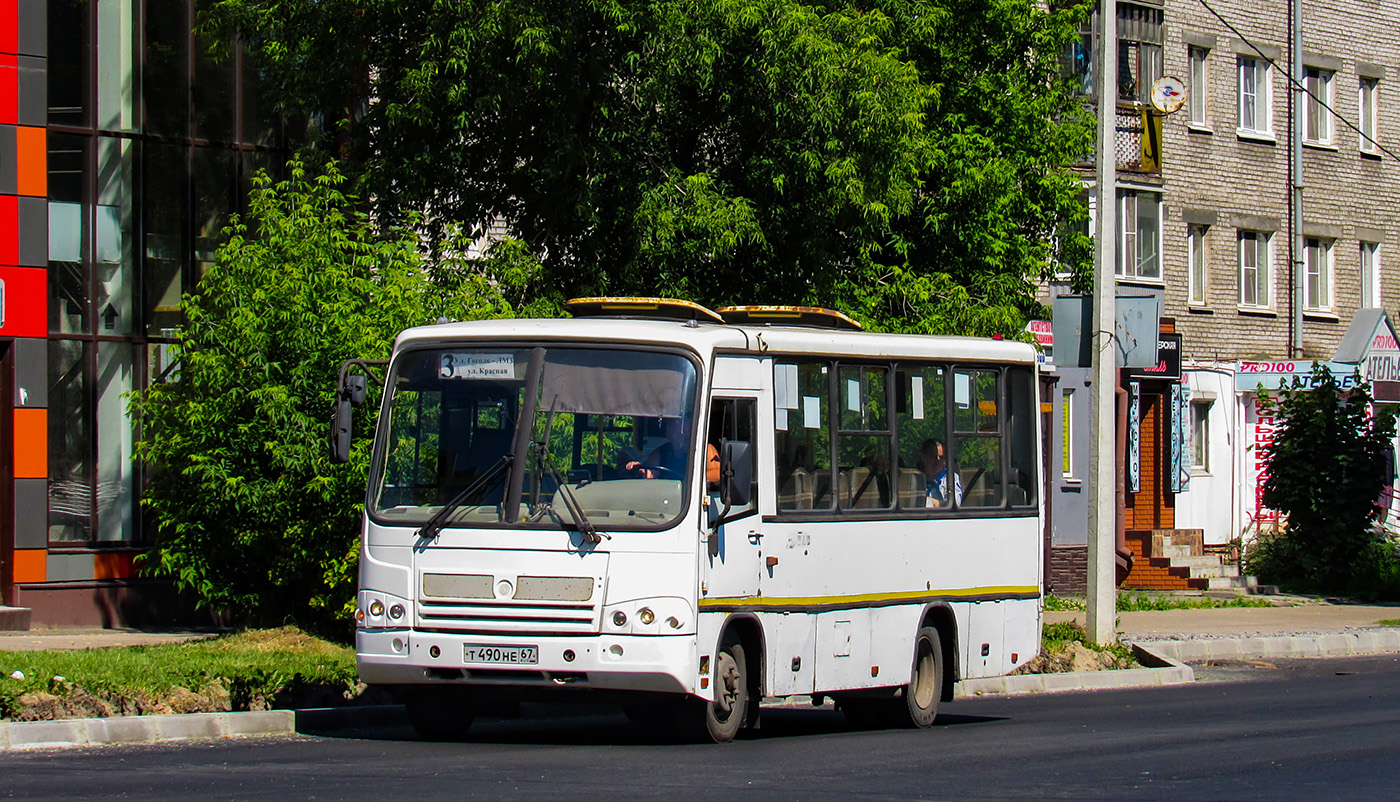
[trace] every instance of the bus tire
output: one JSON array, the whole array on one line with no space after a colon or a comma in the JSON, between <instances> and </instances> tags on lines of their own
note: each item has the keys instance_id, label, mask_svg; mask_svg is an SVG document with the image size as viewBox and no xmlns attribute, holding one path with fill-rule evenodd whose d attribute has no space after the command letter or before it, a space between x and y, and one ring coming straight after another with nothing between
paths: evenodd
<instances>
[{"instance_id":1,"label":"bus tire","mask_svg":"<svg viewBox=\"0 0 1400 802\"><path fill-rule=\"evenodd\" d=\"M837 697L837 704L848 721L857 728L866 729L900 727L928 728L934 724L942 692L943 674L943 659L940 634L935 627L925 626L919 630L915 641L914 656L909 683L891 696L877 697L854 695Z\"/></svg>"},{"instance_id":2,"label":"bus tire","mask_svg":"<svg viewBox=\"0 0 1400 802\"><path fill-rule=\"evenodd\" d=\"M474 707L467 689L458 687L430 686L415 686L407 689L404 697L405 709L412 727L422 739L432 741L459 741L465 738L474 718Z\"/></svg>"},{"instance_id":3,"label":"bus tire","mask_svg":"<svg viewBox=\"0 0 1400 802\"><path fill-rule=\"evenodd\" d=\"M915 641L914 658L910 682L902 692L905 721L909 725L920 729L931 727L935 722L943 687L943 658L940 635L936 627L926 626L920 629Z\"/></svg>"},{"instance_id":4,"label":"bus tire","mask_svg":"<svg viewBox=\"0 0 1400 802\"><path fill-rule=\"evenodd\" d=\"M724 743L732 741L746 721L751 700L749 691L750 669L743 646L736 638L727 634L716 654L714 676L715 698L713 702L691 698L684 701L678 708L678 728L683 736L690 740Z\"/></svg>"}]
</instances>

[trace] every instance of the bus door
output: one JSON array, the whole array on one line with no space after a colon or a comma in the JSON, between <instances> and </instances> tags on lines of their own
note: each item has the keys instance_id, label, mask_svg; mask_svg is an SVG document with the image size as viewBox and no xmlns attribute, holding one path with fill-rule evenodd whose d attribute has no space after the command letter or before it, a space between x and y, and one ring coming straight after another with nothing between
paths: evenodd
<instances>
[{"instance_id":1,"label":"bus door","mask_svg":"<svg viewBox=\"0 0 1400 802\"><path fill-rule=\"evenodd\" d=\"M726 503L715 484L706 481L707 505L701 524L706 528L707 555L703 575L706 595L710 598L749 598L757 595L762 555L761 519L757 514L757 473L755 469L755 487L751 488L748 503L741 506ZM737 440L748 442L753 454L757 448L756 433L757 396L749 391L716 390L710 406L706 444L718 453L725 441Z\"/></svg>"}]
</instances>

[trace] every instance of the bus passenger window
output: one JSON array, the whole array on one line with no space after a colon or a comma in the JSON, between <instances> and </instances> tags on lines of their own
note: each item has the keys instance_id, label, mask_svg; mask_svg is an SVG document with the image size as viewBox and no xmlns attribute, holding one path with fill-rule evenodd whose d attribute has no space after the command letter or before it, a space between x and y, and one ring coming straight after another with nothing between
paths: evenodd
<instances>
[{"instance_id":1,"label":"bus passenger window","mask_svg":"<svg viewBox=\"0 0 1400 802\"><path fill-rule=\"evenodd\" d=\"M1000 424L1000 370L958 370L953 373L955 446L953 455L954 467L962 484L963 496L959 506L963 508L986 507L1002 507L1004 498L1004 477L1002 473L1002 448Z\"/></svg>"},{"instance_id":2,"label":"bus passenger window","mask_svg":"<svg viewBox=\"0 0 1400 802\"><path fill-rule=\"evenodd\" d=\"M830 453L829 406L829 366L817 363L775 363L774 391L776 484L779 510L831 509L834 499Z\"/></svg>"},{"instance_id":3,"label":"bus passenger window","mask_svg":"<svg viewBox=\"0 0 1400 802\"><path fill-rule=\"evenodd\" d=\"M946 369L938 366L902 364L896 374L896 415L899 463L896 495L899 507L905 509L952 508L952 494L957 492L956 483L949 483L946 468L948 435L946 421Z\"/></svg>"},{"instance_id":4,"label":"bus passenger window","mask_svg":"<svg viewBox=\"0 0 1400 802\"><path fill-rule=\"evenodd\" d=\"M839 413L837 499L841 509L886 509L892 506L891 468L894 462L890 429L887 367L842 365L839 370L838 396L841 400Z\"/></svg>"},{"instance_id":5,"label":"bus passenger window","mask_svg":"<svg viewBox=\"0 0 1400 802\"><path fill-rule=\"evenodd\" d=\"M1021 368L1010 368L1008 372L1009 411L1010 417L1010 473L1008 487L1011 506L1030 506L1038 503L1035 420L1037 409L1034 378L1031 371Z\"/></svg>"}]
</instances>

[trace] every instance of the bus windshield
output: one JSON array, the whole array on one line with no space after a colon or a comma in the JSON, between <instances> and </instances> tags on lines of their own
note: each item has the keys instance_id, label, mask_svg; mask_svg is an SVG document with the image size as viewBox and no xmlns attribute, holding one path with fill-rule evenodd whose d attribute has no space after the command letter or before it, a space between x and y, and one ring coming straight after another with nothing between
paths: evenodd
<instances>
[{"instance_id":1,"label":"bus windshield","mask_svg":"<svg viewBox=\"0 0 1400 802\"><path fill-rule=\"evenodd\" d=\"M474 344L413 350L400 355L388 380L390 398L386 418L380 421L370 511L383 522L399 525L424 523L432 518L446 526L474 525L577 528L589 524L603 530L655 530L670 525L683 511L695 440L696 370L692 361L678 354L626 349L570 347L486 347Z\"/></svg>"}]
</instances>

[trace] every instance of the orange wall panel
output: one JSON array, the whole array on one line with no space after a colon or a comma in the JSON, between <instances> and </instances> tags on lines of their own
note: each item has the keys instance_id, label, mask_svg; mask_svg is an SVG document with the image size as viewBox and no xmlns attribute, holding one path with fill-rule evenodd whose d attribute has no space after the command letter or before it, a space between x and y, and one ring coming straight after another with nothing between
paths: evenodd
<instances>
[{"instance_id":1,"label":"orange wall panel","mask_svg":"<svg viewBox=\"0 0 1400 802\"><path fill-rule=\"evenodd\" d=\"M14 409L14 478L47 478L47 409L26 409Z\"/></svg>"},{"instance_id":2,"label":"orange wall panel","mask_svg":"<svg viewBox=\"0 0 1400 802\"><path fill-rule=\"evenodd\" d=\"M19 549L14 552L13 579L14 583L38 583L46 581L46 562L47 552L43 549Z\"/></svg>"},{"instance_id":3,"label":"orange wall panel","mask_svg":"<svg viewBox=\"0 0 1400 802\"><path fill-rule=\"evenodd\" d=\"M47 195L46 133L44 128L21 126L16 129L16 141L17 193L21 195L42 197Z\"/></svg>"}]
</instances>

